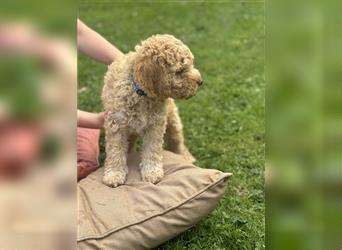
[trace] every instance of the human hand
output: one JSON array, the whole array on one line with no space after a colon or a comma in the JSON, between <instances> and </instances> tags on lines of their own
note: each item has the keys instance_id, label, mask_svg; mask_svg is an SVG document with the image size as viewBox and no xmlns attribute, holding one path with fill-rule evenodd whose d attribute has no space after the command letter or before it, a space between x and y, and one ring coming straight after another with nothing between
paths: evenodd
<instances>
[{"instance_id":1,"label":"human hand","mask_svg":"<svg viewBox=\"0 0 342 250\"><path fill-rule=\"evenodd\" d=\"M80 127L97 129L101 129L103 127L104 121L104 112L97 113L93 113L77 110L77 126Z\"/></svg>"}]
</instances>

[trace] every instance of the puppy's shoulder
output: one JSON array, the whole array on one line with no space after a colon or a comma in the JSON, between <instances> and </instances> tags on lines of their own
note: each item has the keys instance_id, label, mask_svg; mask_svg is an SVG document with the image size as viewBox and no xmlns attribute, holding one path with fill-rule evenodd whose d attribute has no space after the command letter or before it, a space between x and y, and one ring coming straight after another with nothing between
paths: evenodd
<instances>
[{"instance_id":1,"label":"puppy's shoulder","mask_svg":"<svg viewBox=\"0 0 342 250\"><path fill-rule=\"evenodd\" d=\"M104 78L104 86L102 92L102 101L105 109L120 109L125 108L125 106L133 100L127 97L131 96L133 91L130 82L129 77L132 70L133 64L133 53L129 53L124 55L119 58L109 66Z\"/></svg>"}]
</instances>

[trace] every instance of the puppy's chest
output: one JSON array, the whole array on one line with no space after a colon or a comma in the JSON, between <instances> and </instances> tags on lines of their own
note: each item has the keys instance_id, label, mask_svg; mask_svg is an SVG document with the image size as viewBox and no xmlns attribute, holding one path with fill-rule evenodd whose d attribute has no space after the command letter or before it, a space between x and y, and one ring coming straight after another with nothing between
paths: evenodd
<instances>
[{"instance_id":1,"label":"puppy's chest","mask_svg":"<svg viewBox=\"0 0 342 250\"><path fill-rule=\"evenodd\" d=\"M140 134L147 128L151 126L154 126L161 123L165 118L166 110L166 106L164 102L152 101L146 99L142 99L146 97L134 97L126 101L126 106L125 110L117 110L117 112L113 114L114 116L115 123L119 125L119 127L128 129L131 133L135 133Z\"/></svg>"}]
</instances>

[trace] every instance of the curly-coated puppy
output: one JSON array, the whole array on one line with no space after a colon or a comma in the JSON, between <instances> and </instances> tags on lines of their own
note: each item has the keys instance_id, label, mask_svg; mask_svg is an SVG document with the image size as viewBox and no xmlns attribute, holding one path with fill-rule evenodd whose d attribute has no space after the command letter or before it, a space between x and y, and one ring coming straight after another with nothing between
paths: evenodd
<instances>
[{"instance_id":1,"label":"curly-coated puppy","mask_svg":"<svg viewBox=\"0 0 342 250\"><path fill-rule=\"evenodd\" d=\"M135 47L135 52L128 53L109 66L105 78L105 83L102 94L102 101L105 112L106 150L105 170L103 179L103 183L113 188L124 183L128 170L126 161L127 153L131 147L132 142L137 135L143 138L142 159L140 164L142 179L147 182L156 183L163 177L162 154L162 147L164 134L169 150L182 155L189 160L195 160L184 144L182 125L175 103L173 99L187 99L195 95L203 80L199 72L193 65L194 58L188 47L171 35L154 35Z\"/></svg>"}]
</instances>

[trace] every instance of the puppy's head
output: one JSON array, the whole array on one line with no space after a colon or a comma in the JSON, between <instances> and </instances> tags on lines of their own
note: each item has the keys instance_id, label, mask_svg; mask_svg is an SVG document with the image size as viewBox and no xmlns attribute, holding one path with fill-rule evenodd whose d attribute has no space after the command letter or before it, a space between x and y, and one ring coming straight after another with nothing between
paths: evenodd
<instances>
[{"instance_id":1,"label":"puppy's head","mask_svg":"<svg viewBox=\"0 0 342 250\"><path fill-rule=\"evenodd\" d=\"M194 66L194 58L189 48L179 40L170 35L155 35L142 42L141 44L135 47L136 52L137 52L133 70L135 79L147 93L148 96L164 99L170 97L176 99L187 99L195 95L199 87L203 82L200 73Z\"/></svg>"}]
</instances>

